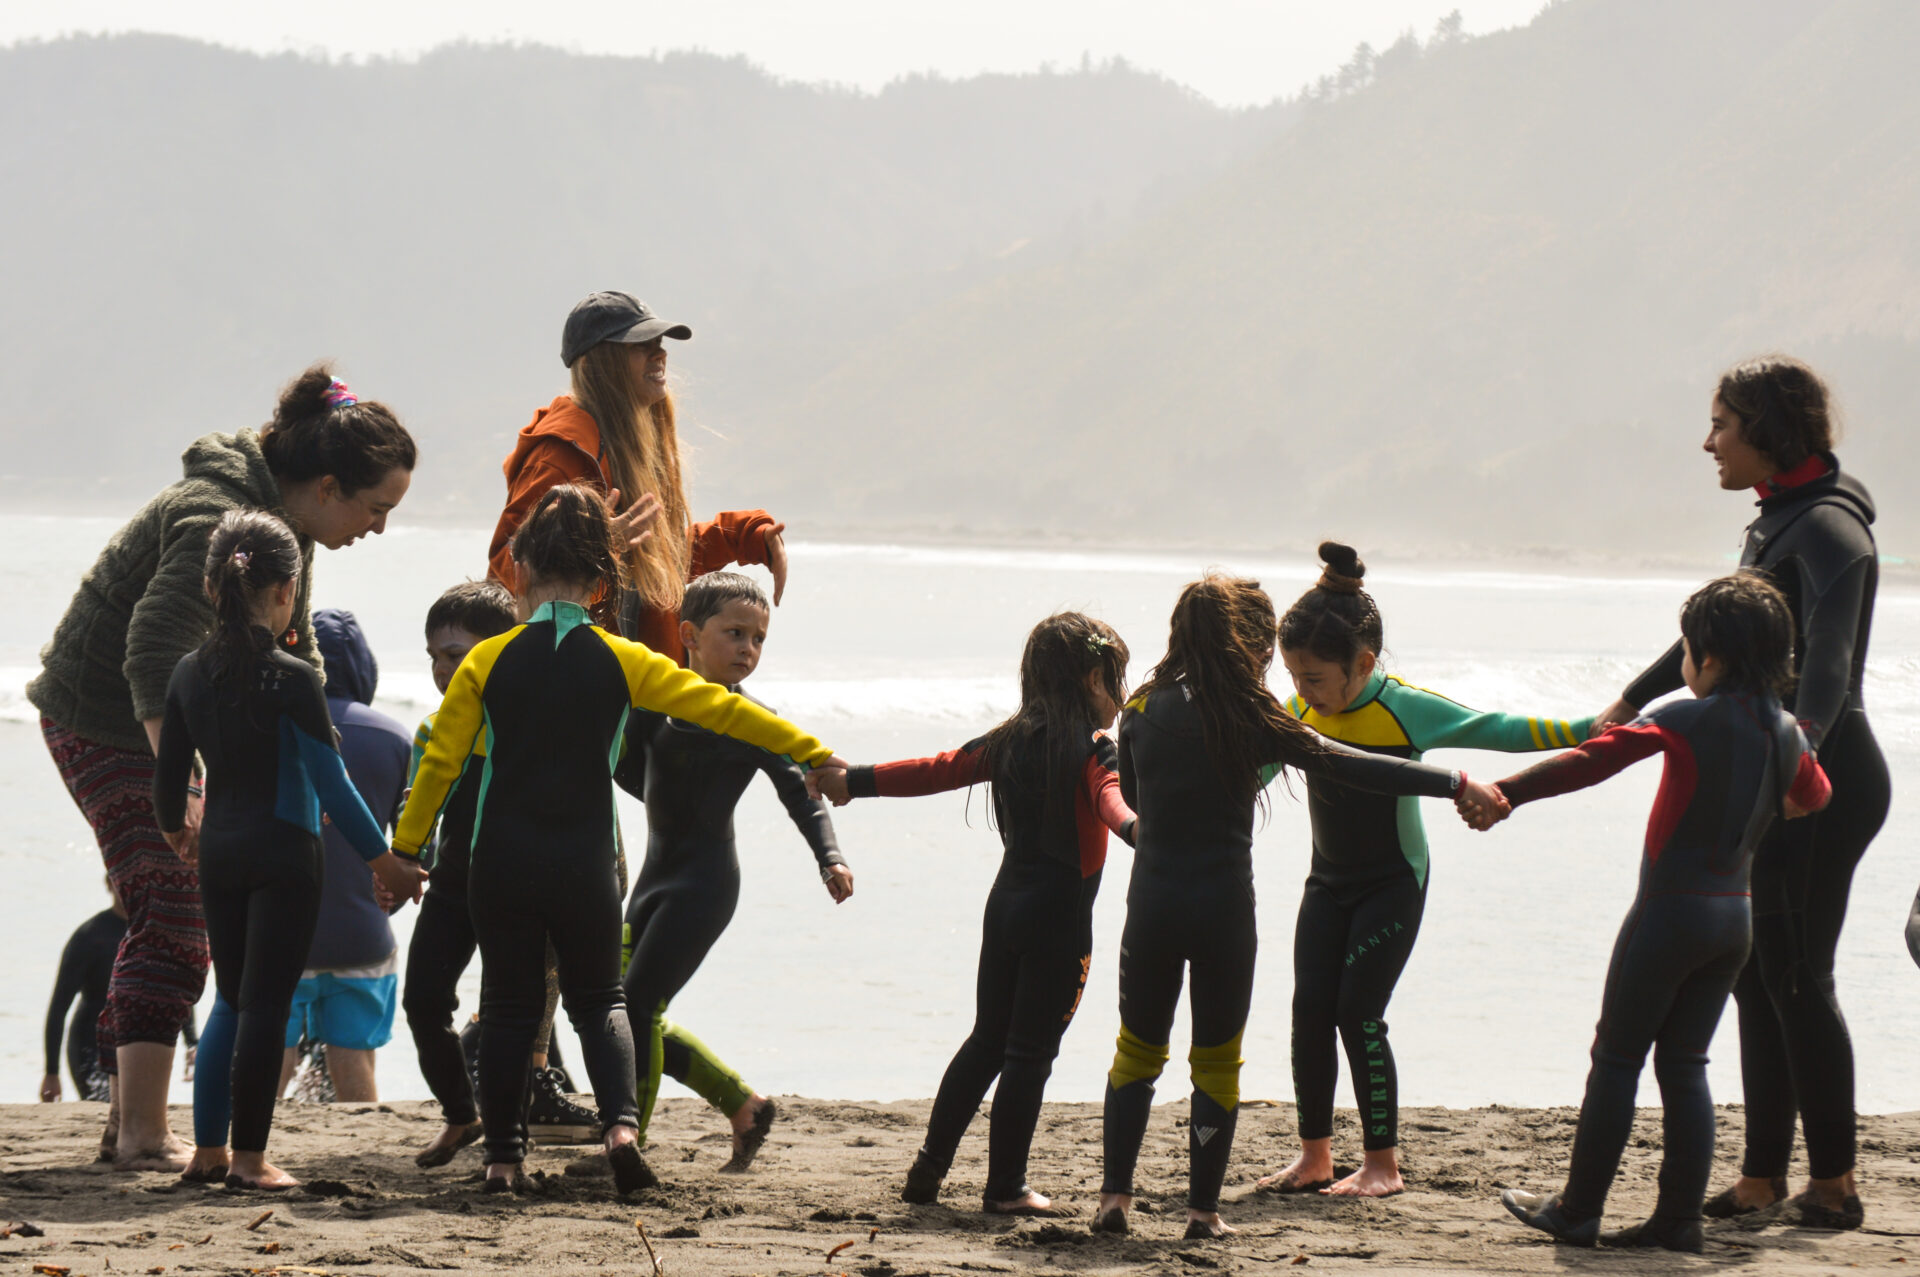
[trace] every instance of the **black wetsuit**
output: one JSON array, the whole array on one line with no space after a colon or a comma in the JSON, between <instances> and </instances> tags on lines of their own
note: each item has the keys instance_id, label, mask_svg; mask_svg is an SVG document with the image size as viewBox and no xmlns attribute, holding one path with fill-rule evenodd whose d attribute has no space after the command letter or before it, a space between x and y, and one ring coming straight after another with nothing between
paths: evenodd
<instances>
[{"instance_id":1,"label":"black wetsuit","mask_svg":"<svg viewBox=\"0 0 1920 1277\"><path fill-rule=\"evenodd\" d=\"M66 1039L66 1062L79 1099L104 1100L108 1079L97 1052L97 1021L106 998L111 971L128 920L108 908L79 924L63 949L45 1025L45 1075L53 1076L59 1073L62 1038ZM67 1014L77 996L80 1004L69 1031Z\"/></svg>"},{"instance_id":2,"label":"black wetsuit","mask_svg":"<svg viewBox=\"0 0 1920 1277\"><path fill-rule=\"evenodd\" d=\"M1833 788L1833 801L1819 816L1777 824L1756 860L1753 883L1754 943L1734 993L1738 1003L1746 1131L1744 1175L1780 1178L1789 1170L1796 1110L1804 1125L1811 1176L1838 1177L1855 1167L1854 1052L1834 988L1834 962L1854 870L1884 822L1890 805L1890 774L1863 707L1861 688L1877 585L1878 557L1870 526L1875 513L1868 492L1830 456L1814 457L1802 471L1764 486L1759 517L1748 527L1741 563L1761 569L1786 595L1796 622L1795 661L1800 683L1785 705L1802 723ZM1625 700L1638 707L1682 686L1678 645L1626 689ZM1788 482L1820 469L1827 472L1790 486Z\"/></svg>"},{"instance_id":3,"label":"black wetsuit","mask_svg":"<svg viewBox=\"0 0 1920 1277\"><path fill-rule=\"evenodd\" d=\"M1696 1220L1701 1212L1714 1146L1714 1115L1706 1076L1707 1050L1732 986L1747 958L1750 935L1749 871L1785 795L1809 810L1825 803L1828 785L1791 716L1770 696L1731 693L1673 702L1498 783L1514 806L1589 786L1654 753L1665 752L1666 764L1645 840L1638 894L1623 923L1611 959L1563 1207L1579 1219L1599 1216L1631 1130L1639 1077L1650 1048L1664 1106L1664 1142L1657 1219Z\"/></svg>"},{"instance_id":4,"label":"black wetsuit","mask_svg":"<svg viewBox=\"0 0 1920 1277\"><path fill-rule=\"evenodd\" d=\"M625 914L632 949L623 982L630 1015L649 1024L647 1056L637 1061L640 1132L644 1139L663 1073L693 1088L729 1117L753 1092L697 1038L665 1020L665 1008L693 976L731 920L738 902L741 879L733 826L736 805L756 774L767 775L822 871L846 863L838 849L826 804L808 796L802 768L788 759L660 713L643 711L632 716L626 735L626 754L615 774L616 782L646 803L648 826L647 852Z\"/></svg>"},{"instance_id":5,"label":"black wetsuit","mask_svg":"<svg viewBox=\"0 0 1920 1277\"><path fill-rule=\"evenodd\" d=\"M264 1152L271 1125L290 1005L311 947L319 909L325 857L320 837L322 810L367 861L386 853L385 836L350 781L337 749L319 674L310 664L271 647L263 630L255 635L263 650L249 667L217 683L208 676L202 651L181 659L169 686L154 779L155 815L162 831L181 829L195 751L207 765L206 801L199 841L199 876L216 987L237 1014L231 1073L232 1141L235 1151Z\"/></svg>"},{"instance_id":6,"label":"black wetsuit","mask_svg":"<svg viewBox=\"0 0 1920 1277\"><path fill-rule=\"evenodd\" d=\"M1128 704L1119 729L1120 777L1125 799L1140 815L1121 951L1120 990L1121 1033L1106 1093L1104 1193L1131 1193L1135 1164L1148 1119L1155 1081L1165 1064L1171 1028L1186 968L1191 967L1192 1093L1189 1206L1198 1211L1215 1211L1231 1150L1239 1096L1240 1047L1250 1003L1257 944L1251 853L1258 777L1232 778L1218 772L1206 747L1201 712L1184 686L1172 686ZM1461 773L1317 739L1302 731L1304 739L1276 735L1266 759L1373 792L1450 797L1458 791Z\"/></svg>"},{"instance_id":7,"label":"black wetsuit","mask_svg":"<svg viewBox=\"0 0 1920 1277\"><path fill-rule=\"evenodd\" d=\"M473 647L450 683L393 842L397 854L418 855L482 735L486 739L467 889L482 960L480 1102L488 1163L520 1163L526 1155L523 1101L529 1085L529 1055L545 1003L546 950L550 940L557 958L563 1001L575 1027L603 1126L636 1125L633 1046L619 964L621 922L612 777L630 711L660 709L816 765L831 751L765 711L650 651L591 626L586 609L569 601L544 604L528 622Z\"/></svg>"},{"instance_id":8,"label":"black wetsuit","mask_svg":"<svg viewBox=\"0 0 1920 1277\"><path fill-rule=\"evenodd\" d=\"M1005 854L984 908L974 1026L942 1076L920 1157L941 1177L948 1171L963 1134L998 1076L991 1118L986 1202L1008 1202L1024 1196L1030 1146L1053 1063L1083 994L1092 956L1092 912L1104 867L1109 830L1131 842L1134 817L1119 796L1117 751L1110 737L1090 733L1086 745L1072 756L1067 775L1051 781L1048 773L1057 765L1035 741L1020 742L1007 770L1010 783L993 786L991 796ZM847 783L853 796L919 796L989 781L985 737L962 747L933 757L851 769Z\"/></svg>"}]
</instances>

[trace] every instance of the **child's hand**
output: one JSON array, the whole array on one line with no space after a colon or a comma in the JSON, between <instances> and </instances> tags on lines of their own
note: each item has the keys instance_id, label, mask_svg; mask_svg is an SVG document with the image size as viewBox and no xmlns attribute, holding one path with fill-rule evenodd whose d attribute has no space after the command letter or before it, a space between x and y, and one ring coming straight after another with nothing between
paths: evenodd
<instances>
[{"instance_id":1,"label":"child's hand","mask_svg":"<svg viewBox=\"0 0 1920 1277\"><path fill-rule=\"evenodd\" d=\"M822 878L828 892L836 904L843 903L854 893L854 877L850 869L845 864L835 864L822 869Z\"/></svg>"},{"instance_id":2,"label":"child's hand","mask_svg":"<svg viewBox=\"0 0 1920 1277\"><path fill-rule=\"evenodd\" d=\"M190 866L197 866L198 845L197 831L189 827L174 831L161 831L164 838L179 860Z\"/></svg>"},{"instance_id":3,"label":"child's hand","mask_svg":"<svg viewBox=\"0 0 1920 1277\"><path fill-rule=\"evenodd\" d=\"M62 1084L58 1074L49 1074L44 1076L40 1087L39 1096L41 1102L45 1103L58 1102L62 1096Z\"/></svg>"},{"instance_id":4,"label":"child's hand","mask_svg":"<svg viewBox=\"0 0 1920 1277\"><path fill-rule=\"evenodd\" d=\"M1479 831L1485 831L1506 818L1511 813L1511 805L1496 785L1463 778L1463 782L1456 798L1456 809L1469 827Z\"/></svg>"},{"instance_id":5,"label":"child's hand","mask_svg":"<svg viewBox=\"0 0 1920 1277\"><path fill-rule=\"evenodd\" d=\"M828 765L810 770L805 778L809 794L817 800L823 799L837 807L847 805L851 800L847 768Z\"/></svg>"},{"instance_id":6,"label":"child's hand","mask_svg":"<svg viewBox=\"0 0 1920 1277\"><path fill-rule=\"evenodd\" d=\"M419 901L428 875L416 861L398 856L390 851L371 862L371 867L379 884L385 887L394 900Z\"/></svg>"}]
</instances>

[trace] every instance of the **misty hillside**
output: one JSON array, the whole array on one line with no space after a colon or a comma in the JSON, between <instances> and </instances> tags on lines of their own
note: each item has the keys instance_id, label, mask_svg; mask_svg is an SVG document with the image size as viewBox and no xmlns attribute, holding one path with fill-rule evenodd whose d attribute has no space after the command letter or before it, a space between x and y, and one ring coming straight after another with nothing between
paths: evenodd
<instances>
[{"instance_id":1,"label":"misty hillside","mask_svg":"<svg viewBox=\"0 0 1920 1277\"><path fill-rule=\"evenodd\" d=\"M1903 0L1561 0L1523 30L1365 52L1308 100L1234 114L1132 69L899 84L876 96L781 83L736 60L587 58L534 49L447 49L415 63L326 64L151 38L67 41L0 51L0 206L10 482L41 495L144 494L194 431L259 421L275 385L312 354L338 354L354 382L398 406L426 447L413 512L492 518L506 439L561 383L557 326L571 300L593 287L626 286L697 329L674 369L699 459L696 507L764 503L795 524L1300 545L1331 532L1382 550L1569 547L1694 555L1732 548L1748 506L1716 490L1699 448L1713 377L1727 361L1771 348L1799 352L1832 374L1851 425L1841 454L1880 494L1887 551L1920 547L1920 518L1896 503L1920 478L1906 413L1920 398L1920 181L1920 7Z\"/></svg>"}]
</instances>

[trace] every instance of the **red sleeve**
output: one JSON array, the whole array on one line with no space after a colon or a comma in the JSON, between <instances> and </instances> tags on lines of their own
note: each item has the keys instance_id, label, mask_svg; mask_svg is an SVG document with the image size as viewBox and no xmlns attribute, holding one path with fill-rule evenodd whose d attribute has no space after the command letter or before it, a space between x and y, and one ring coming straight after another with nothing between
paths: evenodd
<instances>
[{"instance_id":1,"label":"red sleeve","mask_svg":"<svg viewBox=\"0 0 1920 1277\"><path fill-rule=\"evenodd\" d=\"M1823 810L1829 803L1832 792L1830 780L1812 753L1803 751L1794 780L1786 796L1797 806L1806 811L1813 812Z\"/></svg>"},{"instance_id":2,"label":"red sleeve","mask_svg":"<svg viewBox=\"0 0 1920 1277\"><path fill-rule=\"evenodd\" d=\"M1127 824L1135 819L1135 814L1122 796L1119 778L1116 772L1104 764L1097 753L1089 755L1084 774L1084 785L1091 809L1105 828L1116 834L1124 834Z\"/></svg>"},{"instance_id":3,"label":"red sleeve","mask_svg":"<svg viewBox=\"0 0 1920 1277\"><path fill-rule=\"evenodd\" d=\"M987 780L985 748L975 742L963 748L929 757L854 768L849 774L849 787L855 796L907 797L928 795L967 787Z\"/></svg>"},{"instance_id":4,"label":"red sleeve","mask_svg":"<svg viewBox=\"0 0 1920 1277\"><path fill-rule=\"evenodd\" d=\"M775 526L776 520L763 509L721 512L711 521L695 523L690 530L690 578L734 564L761 565L766 563L765 529Z\"/></svg>"},{"instance_id":5,"label":"red sleeve","mask_svg":"<svg viewBox=\"0 0 1920 1277\"><path fill-rule=\"evenodd\" d=\"M570 453L570 446L560 442L544 443L530 451L511 483L507 503L498 521L489 549L488 576L514 589L514 566L509 549L511 538L544 494L554 486L584 481L587 477L583 467L562 465L561 459Z\"/></svg>"},{"instance_id":6,"label":"red sleeve","mask_svg":"<svg viewBox=\"0 0 1920 1277\"><path fill-rule=\"evenodd\" d=\"M1645 719L1615 726L1571 750L1542 761L1496 784L1513 805L1570 792L1597 784L1643 758L1662 751L1666 734L1655 724Z\"/></svg>"}]
</instances>

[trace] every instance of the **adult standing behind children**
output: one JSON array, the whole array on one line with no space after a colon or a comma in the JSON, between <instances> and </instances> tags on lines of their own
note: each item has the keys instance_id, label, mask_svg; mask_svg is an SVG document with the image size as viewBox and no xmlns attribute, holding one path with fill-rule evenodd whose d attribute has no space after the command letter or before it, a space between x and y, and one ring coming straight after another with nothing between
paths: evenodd
<instances>
[{"instance_id":1,"label":"adult standing behind children","mask_svg":"<svg viewBox=\"0 0 1920 1277\"><path fill-rule=\"evenodd\" d=\"M413 440L388 408L360 402L319 363L283 390L271 422L259 431L203 435L183 453L184 476L156 496L112 537L86 576L41 657L44 670L27 688L60 776L91 826L112 883L128 912L128 933L118 952L98 1030L102 1057L118 1066L103 1152L124 1169L181 1169L188 1150L169 1130L166 1105L175 1041L204 988L208 954L196 871L173 854L154 821L151 799L153 763L169 679L181 657L199 645L213 626L213 609L202 584L208 540L224 513L250 507L276 512L296 531L302 560L290 628L280 639L281 649L318 666L308 620L313 545L339 549L384 530L387 515L406 494L417 455ZM197 795L184 813L189 839L200 825Z\"/></svg>"},{"instance_id":2,"label":"adult standing behind children","mask_svg":"<svg viewBox=\"0 0 1920 1277\"><path fill-rule=\"evenodd\" d=\"M1739 1014L1746 1139L1741 1179L1705 1204L1707 1216L1750 1214L1785 1197L1797 1110L1807 1142L1810 1183L1795 1205L1803 1224L1856 1229L1864 1220L1855 1185L1856 1131L1852 1045L1834 988L1834 960L1855 868L1889 812L1891 778L1862 703L1862 679L1877 585L1878 557L1871 526L1875 508L1865 486L1838 466L1827 387L1808 366L1786 357L1770 356L1738 365L1720 377L1704 448L1716 461L1722 489L1755 491L1760 512L1747 530L1741 565L1757 569L1784 593L1795 622L1794 691L1782 703L1801 722L1833 789L1830 804L1816 816L1775 825L1755 857L1752 883L1753 951L1734 988ZM1641 706L1682 686L1682 645L1676 644L1605 711L1595 728L1633 718Z\"/></svg>"}]
</instances>

